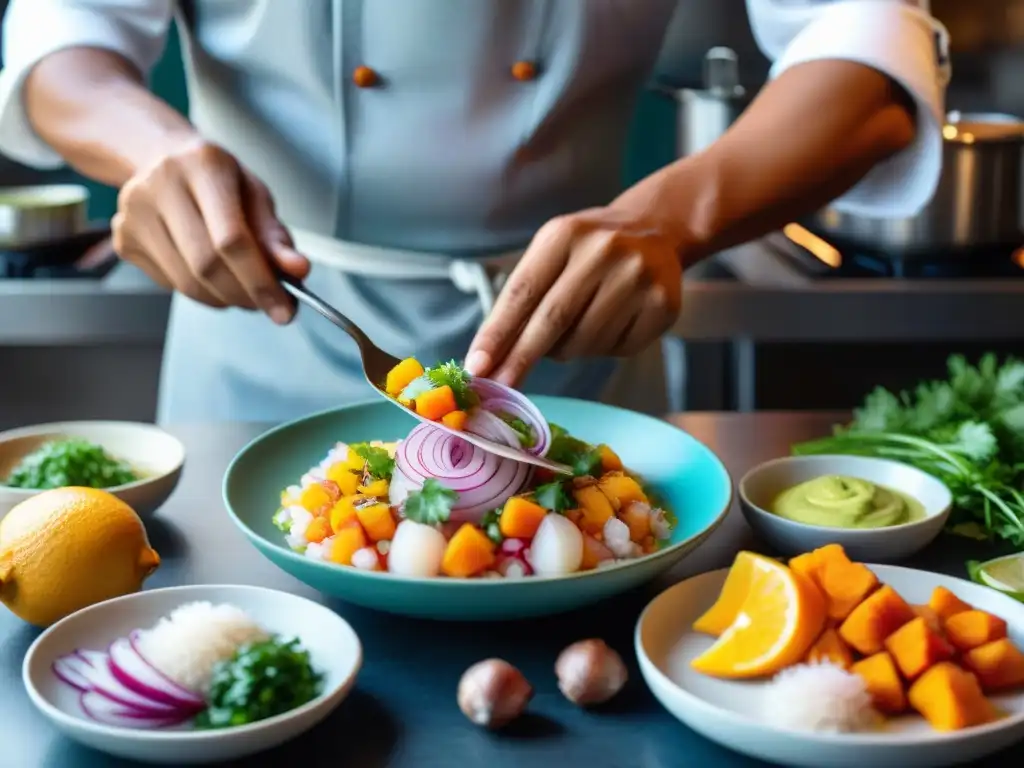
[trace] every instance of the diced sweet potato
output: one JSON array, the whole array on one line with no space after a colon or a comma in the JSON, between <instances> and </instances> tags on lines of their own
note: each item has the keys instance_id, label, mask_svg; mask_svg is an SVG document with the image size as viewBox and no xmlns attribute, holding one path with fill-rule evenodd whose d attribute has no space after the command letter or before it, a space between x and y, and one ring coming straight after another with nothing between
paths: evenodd
<instances>
[{"instance_id":1,"label":"diced sweet potato","mask_svg":"<svg viewBox=\"0 0 1024 768\"><path fill-rule=\"evenodd\" d=\"M424 367L414 358L406 358L393 367L386 376L385 389L388 395L397 396L414 380L424 374Z\"/></svg>"},{"instance_id":2,"label":"diced sweet potato","mask_svg":"<svg viewBox=\"0 0 1024 768\"><path fill-rule=\"evenodd\" d=\"M345 525L357 519L355 508L356 504L366 502L365 497L358 495L350 495L343 497L333 504L328 515L332 530L335 532L339 531Z\"/></svg>"},{"instance_id":3,"label":"diced sweet potato","mask_svg":"<svg viewBox=\"0 0 1024 768\"><path fill-rule=\"evenodd\" d=\"M331 529L329 521L323 517L315 517L308 525L304 535L307 542L313 543L317 543L321 542L331 534Z\"/></svg>"},{"instance_id":4,"label":"diced sweet potato","mask_svg":"<svg viewBox=\"0 0 1024 768\"><path fill-rule=\"evenodd\" d=\"M340 461L331 465L326 474L328 479L334 482L338 487L342 496L353 495L357 492L360 481L360 475L349 467L347 461Z\"/></svg>"},{"instance_id":5,"label":"diced sweet potato","mask_svg":"<svg viewBox=\"0 0 1024 768\"><path fill-rule=\"evenodd\" d=\"M927 671L911 686L908 696L911 705L938 731L953 731L990 722L998 716L991 703L985 698L978 681L974 675L947 661L939 663Z\"/></svg>"},{"instance_id":6,"label":"diced sweet potato","mask_svg":"<svg viewBox=\"0 0 1024 768\"><path fill-rule=\"evenodd\" d=\"M911 605L912 608L918 617L924 619L929 628L938 635L944 638L945 634L941 618L935 610L928 605Z\"/></svg>"},{"instance_id":7,"label":"diced sweet potato","mask_svg":"<svg viewBox=\"0 0 1024 768\"><path fill-rule=\"evenodd\" d=\"M615 511L609 498L595 485L580 486L573 490L574 497L579 505L582 515L578 525L584 532L593 534L602 532L606 522L615 515Z\"/></svg>"},{"instance_id":8,"label":"diced sweet potato","mask_svg":"<svg viewBox=\"0 0 1024 768\"><path fill-rule=\"evenodd\" d=\"M818 574L820 563L818 558L817 551L813 551L804 553L789 560L788 566L792 571L817 584Z\"/></svg>"},{"instance_id":9,"label":"diced sweet potato","mask_svg":"<svg viewBox=\"0 0 1024 768\"><path fill-rule=\"evenodd\" d=\"M596 446L600 457L602 471L607 472L622 471L624 466L619 456L607 445L603 444Z\"/></svg>"},{"instance_id":10,"label":"diced sweet potato","mask_svg":"<svg viewBox=\"0 0 1024 768\"><path fill-rule=\"evenodd\" d=\"M938 663L951 658L954 652L952 647L938 634L931 629L924 618L918 617L899 628L885 640L885 647L904 677L909 680L914 680L928 669Z\"/></svg>"},{"instance_id":11,"label":"diced sweet potato","mask_svg":"<svg viewBox=\"0 0 1024 768\"><path fill-rule=\"evenodd\" d=\"M530 500L520 496L512 496L504 504L499 521L499 528L503 536L509 538L532 539L548 511L543 507Z\"/></svg>"},{"instance_id":12,"label":"diced sweet potato","mask_svg":"<svg viewBox=\"0 0 1024 768\"><path fill-rule=\"evenodd\" d=\"M866 657L883 650L885 638L916 617L914 612L902 597L890 585L884 585L859 604L841 625L839 631L841 637L851 646Z\"/></svg>"},{"instance_id":13,"label":"diced sweet potato","mask_svg":"<svg viewBox=\"0 0 1024 768\"><path fill-rule=\"evenodd\" d=\"M465 411L457 410L449 413L442 417L441 422L446 426L457 431L464 431L469 417Z\"/></svg>"},{"instance_id":14,"label":"diced sweet potato","mask_svg":"<svg viewBox=\"0 0 1024 768\"><path fill-rule=\"evenodd\" d=\"M353 554L360 549L366 547L368 543L364 532L358 521L352 520L335 531L328 558L333 562L342 565L351 565Z\"/></svg>"},{"instance_id":15,"label":"diced sweet potato","mask_svg":"<svg viewBox=\"0 0 1024 768\"><path fill-rule=\"evenodd\" d=\"M448 543L442 561L442 571L450 577L463 578L479 575L493 566L495 562L495 543L477 527L469 523L465 523L458 530Z\"/></svg>"},{"instance_id":16,"label":"diced sweet potato","mask_svg":"<svg viewBox=\"0 0 1024 768\"><path fill-rule=\"evenodd\" d=\"M614 553L602 542L587 534L583 534L583 559L581 565L581 570L589 570L597 567L601 561L614 560Z\"/></svg>"},{"instance_id":17,"label":"diced sweet potato","mask_svg":"<svg viewBox=\"0 0 1024 768\"><path fill-rule=\"evenodd\" d=\"M939 586L934 589L929 601L928 605L939 617L944 622L955 614L973 610L972 606L961 600L952 592L943 586Z\"/></svg>"},{"instance_id":18,"label":"diced sweet potato","mask_svg":"<svg viewBox=\"0 0 1024 768\"><path fill-rule=\"evenodd\" d=\"M829 662L848 671L853 663L853 655L851 650L841 638L835 628L826 628L809 650L806 659L807 663L818 663Z\"/></svg>"},{"instance_id":19,"label":"diced sweet potato","mask_svg":"<svg viewBox=\"0 0 1024 768\"><path fill-rule=\"evenodd\" d=\"M312 514L316 514L321 508L332 502L331 494L319 483L312 483L303 490L300 497L300 505Z\"/></svg>"},{"instance_id":20,"label":"diced sweet potato","mask_svg":"<svg viewBox=\"0 0 1024 768\"><path fill-rule=\"evenodd\" d=\"M376 542L384 540L390 541L394 536L397 526L395 519L388 504L381 502L357 505L355 509L357 518L371 541Z\"/></svg>"},{"instance_id":21,"label":"diced sweet potato","mask_svg":"<svg viewBox=\"0 0 1024 768\"><path fill-rule=\"evenodd\" d=\"M416 413L431 421L439 421L445 416L458 409L453 390L447 385L446 385L420 393L415 400L415 407Z\"/></svg>"},{"instance_id":22,"label":"diced sweet potato","mask_svg":"<svg viewBox=\"0 0 1024 768\"><path fill-rule=\"evenodd\" d=\"M954 647L962 651L968 651L1006 636L1007 626L1004 620L984 611L974 609L955 614L946 621L944 626L947 638Z\"/></svg>"},{"instance_id":23,"label":"diced sweet potato","mask_svg":"<svg viewBox=\"0 0 1024 768\"><path fill-rule=\"evenodd\" d=\"M963 654L963 664L976 675L985 691L999 691L1024 685L1024 654L1007 638L1001 638L973 649Z\"/></svg>"},{"instance_id":24,"label":"diced sweet potato","mask_svg":"<svg viewBox=\"0 0 1024 768\"><path fill-rule=\"evenodd\" d=\"M382 498L389 496L389 481L386 479L377 479L371 481L365 485L360 485L357 489L357 493L370 497Z\"/></svg>"},{"instance_id":25,"label":"diced sweet potato","mask_svg":"<svg viewBox=\"0 0 1024 768\"><path fill-rule=\"evenodd\" d=\"M827 599L829 618L841 621L847 618L857 606L861 604L879 585L878 579L872 571L864 564L845 561L845 555L844 560L834 559L825 559L818 570L818 584Z\"/></svg>"},{"instance_id":26,"label":"diced sweet potato","mask_svg":"<svg viewBox=\"0 0 1024 768\"><path fill-rule=\"evenodd\" d=\"M598 484L600 489L612 503L615 511L633 501L648 502L648 498L638 482L628 475L621 471L614 471L606 474L601 477Z\"/></svg>"},{"instance_id":27,"label":"diced sweet potato","mask_svg":"<svg viewBox=\"0 0 1024 768\"><path fill-rule=\"evenodd\" d=\"M863 679L876 709L884 713L892 715L899 714L906 709L907 703L902 681L893 660L887 652L882 651L853 664L850 671Z\"/></svg>"}]
</instances>

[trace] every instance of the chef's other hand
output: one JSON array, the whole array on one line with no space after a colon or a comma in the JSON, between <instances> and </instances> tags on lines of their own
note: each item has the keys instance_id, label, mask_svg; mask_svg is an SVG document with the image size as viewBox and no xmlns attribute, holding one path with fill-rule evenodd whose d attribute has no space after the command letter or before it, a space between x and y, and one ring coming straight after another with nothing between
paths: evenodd
<instances>
[{"instance_id":1,"label":"chef's other hand","mask_svg":"<svg viewBox=\"0 0 1024 768\"><path fill-rule=\"evenodd\" d=\"M263 311L278 324L288 323L296 311L292 300L274 275L279 270L302 279L310 269L307 260L295 251L290 236L275 214L273 202L267 187L241 166L235 158L217 146L197 139L133 176L122 188L112 226L114 248L122 258L137 265L159 284L179 291L195 300L218 309L231 306Z\"/></svg>"},{"instance_id":2,"label":"chef's other hand","mask_svg":"<svg viewBox=\"0 0 1024 768\"><path fill-rule=\"evenodd\" d=\"M539 231L504 286L491 313L475 337L465 364L472 374L490 377L512 386L519 385L535 363L546 356L562 359L593 356L633 356L658 338L676 321L681 305L682 275L678 239L658 223L630 211L610 207L592 209L553 219Z\"/></svg>"}]
</instances>

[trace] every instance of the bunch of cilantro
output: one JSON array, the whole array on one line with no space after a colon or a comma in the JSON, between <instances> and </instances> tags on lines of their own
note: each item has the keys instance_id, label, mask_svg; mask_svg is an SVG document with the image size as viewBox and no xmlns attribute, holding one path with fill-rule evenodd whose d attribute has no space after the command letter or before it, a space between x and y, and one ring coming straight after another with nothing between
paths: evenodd
<instances>
[{"instance_id":1,"label":"bunch of cilantro","mask_svg":"<svg viewBox=\"0 0 1024 768\"><path fill-rule=\"evenodd\" d=\"M834 428L834 436L793 446L793 452L798 455L839 453L895 459L917 467L941 479L954 495L954 510L949 527L956 533L981 538L1006 540L1016 546L1024 546L1024 361L1009 358L1001 362L995 354L986 354L973 366L962 356L952 355L947 362L948 379L920 383L914 390L896 393L877 387L854 412L852 423Z\"/></svg>"}]
</instances>

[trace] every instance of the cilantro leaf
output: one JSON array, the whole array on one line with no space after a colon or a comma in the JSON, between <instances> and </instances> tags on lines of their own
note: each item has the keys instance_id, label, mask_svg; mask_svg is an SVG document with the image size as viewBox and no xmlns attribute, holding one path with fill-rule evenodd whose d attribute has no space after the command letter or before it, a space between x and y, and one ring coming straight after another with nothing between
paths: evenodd
<instances>
[{"instance_id":1,"label":"cilantro leaf","mask_svg":"<svg viewBox=\"0 0 1024 768\"><path fill-rule=\"evenodd\" d=\"M391 479L395 466L395 461L384 448L372 446L365 443L349 445L349 449L366 461L366 470L374 479Z\"/></svg>"},{"instance_id":2,"label":"cilantro leaf","mask_svg":"<svg viewBox=\"0 0 1024 768\"><path fill-rule=\"evenodd\" d=\"M460 365L453 360L446 363L442 363L426 370L424 375L437 389L446 385L451 388L457 405L462 410L467 410L477 405L480 400L471 388L472 376Z\"/></svg>"},{"instance_id":3,"label":"cilantro leaf","mask_svg":"<svg viewBox=\"0 0 1024 768\"><path fill-rule=\"evenodd\" d=\"M481 521L481 528L489 538L497 544L501 544L504 539L504 537L500 530L500 525L499 523L502 509L493 509L486 513Z\"/></svg>"},{"instance_id":4,"label":"cilantro leaf","mask_svg":"<svg viewBox=\"0 0 1024 768\"><path fill-rule=\"evenodd\" d=\"M523 420L510 414L503 412L496 413L501 420L507 424L517 435L521 445L525 448L530 448L536 445L537 439L533 429Z\"/></svg>"},{"instance_id":5,"label":"cilantro leaf","mask_svg":"<svg viewBox=\"0 0 1024 768\"><path fill-rule=\"evenodd\" d=\"M554 461L565 464L571 467L575 476L592 476L596 474L601 462L600 452L598 448L571 436L563 428L557 428L558 431L552 430L552 443L545 457Z\"/></svg>"},{"instance_id":6,"label":"cilantro leaf","mask_svg":"<svg viewBox=\"0 0 1024 768\"><path fill-rule=\"evenodd\" d=\"M566 483L559 481L555 481L537 486L533 493L534 501L539 505L550 511L561 513L574 507L575 502L568 489Z\"/></svg>"},{"instance_id":7,"label":"cilantro leaf","mask_svg":"<svg viewBox=\"0 0 1024 768\"><path fill-rule=\"evenodd\" d=\"M458 499L458 493L444 486L434 478L428 478L420 490L410 492L405 500L403 510L405 517L416 522L428 525L436 525L447 521L454 506Z\"/></svg>"}]
</instances>

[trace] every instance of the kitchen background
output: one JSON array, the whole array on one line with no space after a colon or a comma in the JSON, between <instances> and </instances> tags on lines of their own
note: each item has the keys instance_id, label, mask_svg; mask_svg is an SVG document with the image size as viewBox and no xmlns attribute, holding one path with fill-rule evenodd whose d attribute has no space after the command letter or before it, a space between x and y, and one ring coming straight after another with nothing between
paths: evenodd
<instances>
[{"instance_id":1,"label":"kitchen background","mask_svg":"<svg viewBox=\"0 0 1024 768\"><path fill-rule=\"evenodd\" d=\"M843 322L821 323L814 312L816 298L828 301L842 280L809 280L811 269L792 254L792 244L776 261L790 265L766 277L758 273L763 251L738 253L705 266L691 277L691 285L709 284L689 305L698 316L681 324L680 332L699 341L687 343L685 357L674 357L672 384L676 407L766 409L841 408L853 406L873 385L907 386L924 376L941 375L946 356L955 350L972 356L986 350L1024 353L1024 325L992 307L1006 305L1005 280L1020 273L978 274L969 259L961 259L956 276L966 287L961 291L929 293L927 279L914 281L905 304L900 303L901 278L878 275L867 294L886 303L859 302L845 291L835 297L851 307ZM0 308L0 428L64 418L153 419L167 297L130 268L118 268L105 277L72 279L43 269L34 274L15 256L0 253ZM1024 0L932 0L932 11L950 28L955 75L947 103L951 110L1024 114ZM674 21L656 81L667 88L701 88L705 53L714 46L726 46L737 53L739 81L752 93L762 83L769 68L750 35L742 0L686 0ZM641 96L627 162L628 181L642 176L676 157L676 102L653 89ZM155 90L181 110L188 109L176 35L151 79ZM0 186L81 181L72 171L40 173L0 159ZM115 207L116 191L91 184L90 219L102 227ZM1001 291L988 297L982 287ZM797 285L796 294L778 292Z\"/></svg>"}]
</instances>

